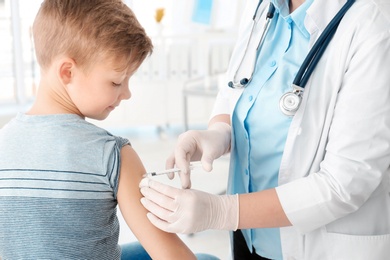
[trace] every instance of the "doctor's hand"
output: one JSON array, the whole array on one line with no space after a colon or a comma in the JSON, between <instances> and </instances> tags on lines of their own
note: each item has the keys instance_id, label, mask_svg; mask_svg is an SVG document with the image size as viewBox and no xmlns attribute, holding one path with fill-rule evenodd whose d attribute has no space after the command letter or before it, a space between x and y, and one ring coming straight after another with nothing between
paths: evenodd
<instances>
[{"instance_id":1,"label":"doctor's hand","mask_svg":"<svg viewBox=\"0 0 390 260\"><path fill-rule=\"evenodd\" d=\"M191 130L180 135L174 153L167 159L166 164L167 169L175 167L181 169L180 176L182 188L191 188L189 161L201 161L203 169L209 173L212 169L212 165L214 160L229 152L231 140L231 127L229 124L222 122L216 122L209 126L208 130L199 130L201 131ZM169 178L172 179L175 174L168 174Z\"/></svg>"},{"instance_id":2,"label":"doctor's hand","mask_svg":"<svg viewBox=\"0 0 390 260\"><path fill-rule=\"evenodd\" d=\"M198 232L209 229L237 230L239 218L239 204L238 195L215 195L196 190L188 189L178 189L144 177L140 183L140 191L145 196L141 200L142 205L150 212L146 215L153 225L166 232L187 234Z\"/></svg>"}]
</instances>

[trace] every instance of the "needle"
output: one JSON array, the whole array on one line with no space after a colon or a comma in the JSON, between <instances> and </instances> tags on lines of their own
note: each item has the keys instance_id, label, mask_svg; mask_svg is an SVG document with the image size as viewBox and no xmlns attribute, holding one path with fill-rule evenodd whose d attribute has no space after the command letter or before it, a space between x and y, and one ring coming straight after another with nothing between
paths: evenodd
<instances>
[{"instance_id":1,"label":"needle","mask_svg":"<svg viewBox=\"0 0 390 260\"><path fill-rule=\"evenodd\" d=\"M152 176L150 177L161 175L172 173L180 172L181 170L178 168L170 168L172 169L167 169L162 171L150 172L146 173L146 176ZM190 163L189 169L192 170L202 167L202 165L200 161L195 161Z\"/></svg>"}]
</instances>

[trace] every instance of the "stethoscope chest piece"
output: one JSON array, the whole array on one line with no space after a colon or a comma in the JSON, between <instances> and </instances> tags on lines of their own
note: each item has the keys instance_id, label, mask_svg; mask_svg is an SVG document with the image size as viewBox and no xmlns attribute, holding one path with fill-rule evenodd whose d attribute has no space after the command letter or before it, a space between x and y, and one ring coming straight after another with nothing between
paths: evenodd
<instances>
[{"instance_id":1,"label":"stethoscope chest piece","mask_svg":"<svg viewBox=\"0 0 390 260\"><path fill-rule=\"evenodd\" d=\"M302 100L303 88L299 87L300 86L293 85L293 91L285 93L280 99L279 104L282 113L288 116L294 116L300 105Z\"/></svg>"}]
</instances>

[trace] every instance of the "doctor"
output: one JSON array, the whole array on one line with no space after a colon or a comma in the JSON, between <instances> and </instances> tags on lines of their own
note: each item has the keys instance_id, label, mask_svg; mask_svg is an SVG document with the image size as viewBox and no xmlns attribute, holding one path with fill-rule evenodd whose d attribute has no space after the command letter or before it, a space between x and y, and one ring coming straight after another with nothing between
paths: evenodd
<instances>
[{"instance_id":1,"label":"doctor","mask_svg":"<svg viewBox=\"0 0 390 260\"><path fill-rule=\"evenodd\" d=\"M290 0L272 0L273 7L266 1L249 0L244 14L236 47L233 53L227 74L226 86L219 93L207 130L186 132L180 136L173 155L167 161L167 168L175 166L183 170L180 175L183 188L190 188L189 161L201 160L205 170L210 171L214 160L229 152L231 159L227 195L215 195L192 189L179 189L148 179L141 181L142 203L151 212L147 215L154 225L167 232L190 233L210 229L232 230L232 246L234 259L374 259L379 260L388 259L390 251L390 72L390 1L386 0Z\"/></svg>"}]
</instances>

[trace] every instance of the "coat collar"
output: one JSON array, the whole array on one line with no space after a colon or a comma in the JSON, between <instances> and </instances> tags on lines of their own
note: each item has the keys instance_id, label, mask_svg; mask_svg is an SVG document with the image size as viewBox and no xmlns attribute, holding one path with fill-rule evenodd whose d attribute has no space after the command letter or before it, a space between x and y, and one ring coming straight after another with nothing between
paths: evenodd
<instances>
[{"instance_id":1,"label":"coat collar","mask_svg":"<svg viewBox=\"0 0 390 260\"><path fill-rule=\"evenodd\" d=\"M305 23L306 28L311 35L317 33L321 33L335 16L337 13L347 1L345 0L331 0L333 1L325 0L315 0L309 8L308 7ZM326 8L323 7L326 6Z\"/></svg>"}]
</instances>

